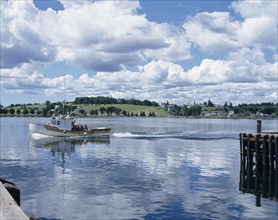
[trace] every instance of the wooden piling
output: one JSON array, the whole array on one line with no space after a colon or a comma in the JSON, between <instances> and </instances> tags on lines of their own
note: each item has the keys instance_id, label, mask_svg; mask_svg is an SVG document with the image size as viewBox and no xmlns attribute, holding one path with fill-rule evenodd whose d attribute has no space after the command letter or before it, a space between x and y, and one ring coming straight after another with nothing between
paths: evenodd
<instances>
[{"instance_id":1,"label":"wooden piling","mask_svg":"<svg viewBox=\"0 0 278 220\"><path fill-rule=\"evenodd\" d=\"M259 140L261 136L262 135L256 135L255 138L255 158L256 164L259 164L260 162L260 144Z\"/></svg>"},{"instance_id":2,"label":"wooden piling","mask_svg":"<svg viewBox=\"0 0 278 220\"><path fill-rule=\"evenodd\" d=\"M272 136L270 136L269 139L268 147L269 159L269 178L268 182L269 184L268 188L269 190L268 194L271 199L273 196L273 189L272 191L273 187L272 186L274 182L273 180L274 168L274 154L273 141L271 141L275 138Z\"/></svg>"},{"instance_id":3,"label":"wooden piling","mask_svg":"<svg viewBox=\"0 0 278 220\"><path fill-rule=\"evenodd\" d=\"M263 150L262 148L263 154L263 172L262 176L263 180L262 191L262 196L263 198L267 198L267 193L266 195L267 189L267 187L268 183L267 185L268 175L268 150L266 140L267 140L267 136L265 134L263 137Z\"/></svg>"},{"instance_id":4,"label":"wooden piling","mask_svg":"<svg viewBox=\"0 0 278 220\"><path fill-rule=\"evenodd\" d=\"M256 195L256 205L261 207L261 197L266 198L272 199L274 197L278 202L278 132L261 132L261 122L259 119L257 122L257 132L251 133L240 133L239 137L240 139L240 182L239 180L240 186L239 187L240 191L245 192L252 193Z\"/></svg>"},{"instance_id":5,"label":"wooden piling","mask_svg":"<svg viewBox=\"0 0 278 220\"><path fill-rule=\"evenodd\" d=\"M242 159L244 155L242 154L244 154L243 147L243 141L244 137L243 139L243 133L241 133L239 134L240 142L240 155Z\"/></svg>"},{"instance_id":6,"label":"wooden piling","mask_svg":"<svg viewBox=\"0 0 278 220\"><path fill-rule=\"evenodd\" d=\"M253 168L252 163L253 161L253 157L251 149L251 143L250 139L251 137L249 134L247 137L247 192L250 192L251 190L252 178L251 178L253 175Z\"/></svg>"},{"instance_id":7,"label":"wooden piling","mask_svg":"<svg viewBox=\"0 0 278 220\"><path fill-rule=\"evenodd\" d=\"M262 132L261 127L261 123L262 125L261 120L257 120L257 133L261 133Z\"/></svg>"},{"instance_id":8,"label":"wooden piling","mask_svg":"<svg viewBox=\"0 0 278 220\"><path fill-rule=\"evenodd\" d=\"M278 136L276 136L275 139L275 164L274 162L275 166L275 198L278 199Z\"/></svg>"},{"instance_id":9,"label":"wooden piling","mask_svg":"<svg viewBox=\"0 0 278 220\"><path fill-rule=\"evenodd\" d=\"M243 164L242 162L243 166L244 171L245 170L246 164L246 152L245 148L246 144L246 134L242 134L242 142L241 140L242 146L242 155L241 153Z\"/></svg>"},{"instance_id":10,"label":"wooden piling","mask_svg":"<svg viewBox=\"0 0 278 220\"><path fill-rule=\"evenodd\" d=\"M260 135L256 135L255 146L255 151L256 165L255 186L255 193L256 195L260 194L259 189L261 176L260 175L260 166L259 168L260 160L260 147L259 138L261 137Z\"/></svg>"}]
</instances>

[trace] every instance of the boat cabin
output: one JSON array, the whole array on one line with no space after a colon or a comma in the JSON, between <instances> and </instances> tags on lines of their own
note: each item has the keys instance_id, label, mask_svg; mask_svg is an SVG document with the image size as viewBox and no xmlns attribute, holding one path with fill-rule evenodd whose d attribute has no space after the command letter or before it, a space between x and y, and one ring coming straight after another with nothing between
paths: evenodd
<instances>
[{"instance_id":1,"label":"boat cabin","mask_svg":"<svg viewBox=\"0 0 278 220\"><path fill-rule=\"evenodd\" d=\"M51 126L56 127L61 130L71 131L72 130L76 127L75 123L76 119L72 117L68 116L58 115L60 116L52 116L48 121L46 124Z\"/></svg>"}]
</instances>

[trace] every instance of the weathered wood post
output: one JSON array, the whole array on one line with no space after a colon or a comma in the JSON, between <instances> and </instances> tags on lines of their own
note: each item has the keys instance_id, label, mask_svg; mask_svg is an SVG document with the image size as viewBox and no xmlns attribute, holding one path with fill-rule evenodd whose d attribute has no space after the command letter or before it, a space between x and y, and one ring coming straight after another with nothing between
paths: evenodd
<instances>
[{"instance_id":1,"label":"weathered wood post","mask_svg":"<svg viewBox=\"0 0 278 220\"><path fill-rule=\"evenodd\" d=\"M255 140L255 153L256 167L255 184L255 194L260 196L260 189L261 169L260 164L261 166L260 155L260 146L259 137L260 139L261 135L256 135ZM260 198L256 203L258 207L258 204L260 204Z\"/></svg>"},{"instance_id":2,"label":"weathered wood post","mask_svg":"<svg viewBox=\"0 0 278 220\"><path fill-rule=\"evenodd\" d=\"M261 136L262 135L256 135L255 140L255 156L257 169L261 161L260 158L260 140L259 140Z\"/></svg>"},{"instance_id":3,"label":"weathered wood post","mask_svg":"<svg viewBox=\"0 0 278 220\"><path fill-rule=\"evenodd\" d=\"M256 198L256 205L261 207L261 197L266 198L274 198L278 199L278 132L262 132L261 120L257 120L257 132L249 133L239 133L240 141L240 180L239 187L242 192L254 193L257 197Z\"/></svg>"},{"instance_id":4,"label":"weathered wood post","mask_svg":"<svg viewBox=\"0 0 278 220\"><path fill-rule=\"evenodd\" d=\"M251 150L251 142L250 138L253 136L250 134L247 137L247 192L251 192L250 188L251 188L252 181L251 179L253 175L253 160L251 160L251 155L252 157Z\"/></svg>"},{"instance_id":5,"label":"weathered wood post","mask_svg":"<svg viewBox=\"0 0 278 220\"><path fill-rule=\"evenodd\" d=\"M241 164L243 160L242 161L243 157L243 133L241 133L239 134L240 142L240 150Z\"/></svg>"},{"instance_id":6,"label":"weathered wood post","mask_svg":"<svg viewBox=\"0 0 278 220\"><path fill-rule=\"evenodd\" d=\"M276 136L275 141L275 198L278 199L278 136Z\"/></svg>"},{"instance_id":7,"label":"weathered wood post","mask_svg":"<svg viewBox=\"0 0 278 220\"><path fill-rule=\"evenodd\" d=\"M257 120L257 133L261 133L261 123L262 125L261 121L262 120Z\"/></svg>"},{"instance_id":8,"label":"weathered wood post","mask_svg":"<svg viewBox=\"0 0 278 220\"><path fill-rule=\"evenodd\" d=\"M256 194L256 205L257 207L261 207L261 198L260 194Z\"/></svg>"},{"instance_id":9,"label":"weathered wood post","mask_svg":"<svg viewBox=\"0 0 278 220\"><path fill-rule=\"evenodd\" d=\"M257 207L261 207L261 190L260 186L261 178L261 171L259 170L259 166L260 165L256 164L256 168L255 181L255 190L254 192L256 196L256 205Z\"/></svg>"},{"instance_id":10,"label":"weathered wood post","mask_svg":"<svg viewBox=\"0 0 278 220\"><path fill-rule=\"evenodd\" d=\"M241 142L242 148L242 153L241 155L242 159L242 163L244 171L246 170L246 152L245 148L246 146L246 142L245 137L246 139L246 134L244 133L243 132L241 141L242 143Z\"/></svg>"},{"instance_id":11,"label":"weathered wood post","mask_svg":"<svg viewBox=\"0 0 278 220\"><path fill-rule=\"evenodd\" d=\"M273 196L273 185L274 181L273 177L274 171L274 148L271 147L275 145L272 143L274 139L274 136L269 136L268 151L269 151L269 187L268 185L269 189L269 197L272 198Z\"/></svg>"},{"instance_id":12,"label":"weathered wood post","mask_svg":"<svg viewBox=\"0 0 278 220\"><path fill-rule=\"evenodd\" d=\"M247 178L246 180L247 174L246 175L247 171L246 162L247 151L246 147L247 147L246 135L245 133L241 133L240 136L240 155L241 153L240 160L240 180L239 187L242 192L245 192L247 184Z\"/></svg>"},{"instance_id":13,"label":"weathered wood post","mask_svg":"<svg viewBox=\"0 0 278 220\"><path fill-rule=\"evenodd\" d=\"M262 194L263 198L267 198L267 193L268 183L267 185L268 177L268 152L267 139L267 135L263 135L263 150L262 148L263 152L263 177Z\"/></svg>"},{"instance_id":14,"label":"weathered wood post","mask_svg":"<svg viewBox=\"0 0 278 220\"><path fill-rule=\"evenodd\" d=\"M242 144L243 140L242 142L243 136L242 138L242 133L239 134L240 144L240 177L239 186L239 190L242 191L243 185L242 187L243 182L242 173L243 175L243 171L242 167L243 169L243 163L242 165L243 159L242 160L243 155L242 157L243 151L243 142Z\"/></svg>"}]
</instances>

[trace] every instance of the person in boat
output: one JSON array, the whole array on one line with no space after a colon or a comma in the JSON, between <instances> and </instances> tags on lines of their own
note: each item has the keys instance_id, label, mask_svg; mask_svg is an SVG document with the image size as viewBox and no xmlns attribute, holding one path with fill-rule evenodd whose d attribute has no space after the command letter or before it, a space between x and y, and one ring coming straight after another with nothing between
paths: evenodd
<instances>
[{"instance_id":1,"label":"person in boat","mask_svg":"<svg viewBox=\"0 0 278 220\"><path fill-rule=\"evenodd\" d=\"M74 122L71 123L72 127L71 130L73 131L77 131L78 129Z\"/></svg>"},{"instance_id":2,"label":"person in boat","mask_svg":"<svg viewBox=\"0 0 278 220\"><path fill-rule=\"evenodd\" d=\"M86 124L84 126L82 125L75 125L74 121L73 123L72 121L72 126L71 130L74 131L82 131L86 130L87 132L88 128Z\"/></svg>"}]
</instances>

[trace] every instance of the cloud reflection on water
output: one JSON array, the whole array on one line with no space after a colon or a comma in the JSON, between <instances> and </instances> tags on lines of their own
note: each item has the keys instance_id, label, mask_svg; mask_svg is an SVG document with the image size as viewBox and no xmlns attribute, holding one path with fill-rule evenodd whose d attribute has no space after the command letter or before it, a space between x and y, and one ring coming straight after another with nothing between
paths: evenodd
<instances>
[{"instance_id":1,"label":"cloud reflection on water","mask_svg":"<svg viewBox=\"0 0 278 220\"><path fill-rule=\"evenodd\" d=\"M41 204L45 203L44 198L50 199L47 195L51 195L50 206L46 207L37 207L34 213L41 212L42 216L53 213L53 217L73 218L71 210L75 208L74 217L86 219L92 218L99 219L124 219L136 218L171 217L203 218L228 217L236 218L247 217L238 210L246 208L244 204L238 202L238 196L232 189L237 187L238 181L229 175L239 176L232 168L234 161L228 158L224 160L228 148L237 148L234 143L228 144L222 140L218 140L213 144L226 146L222 148L213 148L209 145L202 147L202 141L198 142L189 139L185 144L182 140L175 140L175 145L171 139L158 139L154 145L147 140L118 138L112 138L111 142L105 143L70 141L59 141L35 143L34 147L46 147L49 151L48 155L52 157L52 162L56 163L53 179L56 185L43 190L36 199L40 200ZM266 210L262 209L259 215L264 218ZM76 160L72 165L70 160ZM178 208L179 214L175 214ZM250 215L248 211L244 214ZM63 165L59 164L63 160Z\"/></svg>"},{"instance_id":2,"label":"cloud reflection on water","mask_svg":"<svg viewBox=\"0 0 278 220\"><path fill-rule=\"evenodd\" d=\"M262 198L262 206L258 209L255 205L255 196L241 193L239 189L239 140L231 136L235 131L228 127L226 133L214 132L223 124L231 126L239 125L241 121L223 120L214 125L209 121L211 128L211 132L206 132L206 121L194 120L184 123L183 119L155 119L156 126L152 120L143 120L147 125L140 124L131 128L135 130L144 130L145 134L149 134L158 136L167 131L170 135L166 137L147 138L111 137L108 143L88 141L42 140L27 140L27 148L24 141L25 136L17 139L23 143L21 148L14 145L2 152L4 160L1 160L2 176L11 177L13 182L19 183L22 194L22 208L30 215L48 218L70 219L74 218L83 219L152 219L163 218L182 219L219 218L223 219L232 218L274 218L278 213L276 203ZM139 121L132 122L119 119L115 122L110 118L114 131L126 133L126 127ZM202 132L192 131L188 128L202 122ZM184 138L179 138L183 133L172 134L177 130L185 131ZM204 134L210 139L198 138ZM126 126L119 126L118 121L122 122ZM1 146L8 146L9 141L5 140L7 144ZM217 139L216 135L224 138ZM118 126L122 131L117 131ZM246 120L241 123L246 124ZM185 138L190 136L195 138Z\"/></svg>"}]
</instances>

